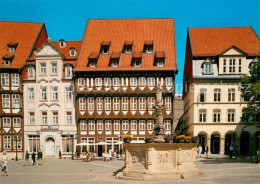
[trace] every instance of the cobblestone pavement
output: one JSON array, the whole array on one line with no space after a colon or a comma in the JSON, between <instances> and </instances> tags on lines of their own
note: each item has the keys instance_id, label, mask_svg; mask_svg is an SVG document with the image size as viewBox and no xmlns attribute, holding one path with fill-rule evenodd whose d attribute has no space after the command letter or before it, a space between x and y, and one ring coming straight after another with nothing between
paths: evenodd
<instances>
[{"instance_id":1,"label":"cobblestone pavement","mask_svg":"<svg viewBox=\"0 0 260 184\"><path fill-rule=\"evenodd\" d=\"M104 183L132 183L147 183L151 184L164 183L191 184L224 184L222 183L230 184L234 183L239 184L241 183L260 184L260 164L253 164L244 159L233 159L231 160L227 158L215 158L211 157L208 159L202 158L197 160L197 166L201 173L199 176L194 177L183 180L147 182L143 182L124 180L117 180L112 174L124 165L124 161L116 161L104 162L100 161L86 162L82 162L78 160L74 160L44 159L44 165L28 166L23 166L24 162L22 161L9 161L9 176L6 177L0 172L0 184L40 184L44 183L53 184L82 184L89 183L93 184Z\"/></svg>"}]
</instances>

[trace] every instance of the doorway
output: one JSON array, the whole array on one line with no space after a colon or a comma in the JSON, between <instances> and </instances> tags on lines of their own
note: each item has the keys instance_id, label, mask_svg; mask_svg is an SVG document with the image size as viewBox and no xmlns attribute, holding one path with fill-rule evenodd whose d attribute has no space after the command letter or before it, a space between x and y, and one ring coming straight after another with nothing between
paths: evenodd
<instances>
[{"instance_id":1,"label":"doorway","mask_svg":"<svg viewBox=\"0 0 260 184\"><path fill-rule=\"evenodd\" d=\"M202 153L206 152L205 151L205 147L207 139L207 135L200 133L202 134L197 135L199 136L199 143L202 147Z\"/></svg>"},{"instance_id":2,"label":"doorway","mask_svg":"<svg viewBox=\"0 0 260 184\"><path fill-rule=\"evenodd\" d=\"M98 157L102 157L103 151L103 146L102 145L98 145Z\"/></svg>"},{"instance_id":3,"label":"doorway","mask_svg":"<svg viewBox=\"0 0 260 184\"><path fill-rule=\"evenodd\" d=\"M214 134L212 135L211 136L211 154L219 154L220 150L220 135L218 134Z\"/></svg>"},{"instance_id":4,"label":"doorway","mask_svg":"<svg viewBox=\"0 0 260 184\"><path fill-rule=\"evenodd\" d=\"M240 154L249 154L249 146L250 136L248 132L244 132L241 134L240 141Z\"/></svg>"},{"instance_id":5,"label":"doorway","mask_svg":"<svg viewBox=\"0 0 260 184\"><path fill-rule=\"evenodd\" d=\"M236 135L233 133L229 133L225 135L225 147L224 154L227 154L225 155L229 154L229 148L231 144L235 147L236 145Z\"/></svg>"},{"instance_id":6,"label":"doorway","mask_svg":"<svg viewBox=\"0 0 260 184\"><path fill-rule=\"evenodd\" d=\"M53 138L52 137L48 137L46 140L46 150L45 150L47 158L48 157L55 157L55 142Z\"/></svg>"}]
</instances>

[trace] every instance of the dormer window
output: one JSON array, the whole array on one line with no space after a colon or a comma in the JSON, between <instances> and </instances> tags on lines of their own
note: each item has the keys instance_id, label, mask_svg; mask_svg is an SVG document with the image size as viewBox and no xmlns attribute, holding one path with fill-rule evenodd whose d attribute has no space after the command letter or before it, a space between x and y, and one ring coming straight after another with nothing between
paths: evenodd
<instances>
[{"instance_id":1,"label":"dormer window","mask_svg":"<svg viewBox=\"0 0 260 184\"><path fill-rule=\"evenodd\" d=\"M119 65L119 61L121 54L121 52L119 52L113 51L110 58L110 66L113 67L118 67Z\"/></svg>"},{"instance_id":2,"label":"dormer window","mask_svg":"<svg viewBox=\"0 0 260 184\"><path fill-rule=\"evenodd\" d=\"M144 44L144 47L143 52L147 54L152 54L153 53L153 49L154 41L152 40L146 40Z\"/></svg>"},{"instance_id":3,"label":"dormer window","mask_svg":"<svg viewBox=\"0 0 260 184\"><path fill-rule=\"evenodd\" d=\"M141 67L142 57L142 52L138 51L140 52L133 52L132 57L132 62L131 66L137 67Z\"/></svg>"},{"instance_id":4,"label":"dormer window","mask_svg":"<svg viewBox=\"0 0 260 184\"><path fill-rule=\"evenodd\" d=\"M3 61L3 65L11 65L13 58L14 60L15 54L8 53L10 54L7 54L2 57Z\"/></svg>"},{"instance_id":5,"label":"dormer window","mask_svg":"<svg viewBox=\"0 0 260 184\"><path fill-rule=\"evenodd\" d=\"M3 65L11 65L11 61L9 60L4 60L3 63Z\"/></svg>"},{"instance_id":6,"label":"dormer window","mask_svg":"<svg viewBox=\"0 0 260 184\"><path fill-rule=\"evenodd\" d=\"M59 39L59 44L60 48L65 48L66 47L66 43L62 38L60 41Z\"/></svg>"},{"instance_id":7,"label":"dormer window","mask_svg":"<svg viewBox=\"0 0 260 184\"><path fill-rule=\"evenodd\" d=\"M15 48L11 47L10 47L8 51L11 52L15 52Z\"/></svg>"},{"instance_id":8,"label":"dormer window","mask_svg":"<svg viewBox=\"0 0 260 184\"><path fill-rule=\"evenodd\" d=\"M136 59L134 62L134 66L137 67L141 67L141 60L140 59Z\"/></svg>"},{"instance_id":9,"label":"dormer window","mask_svg":"<svg viewBox=\"0 0 260 184\"><path fill-rule=\"evenodd\" d=\"M155 54L155 58L154 65L159 67L163 67L165 64L165 52L163 51L156 51Z\"/></svg>"},{"instance_id":10,"label":"dormer window","mask_svg":"<svg viewBox=\"0 0 260 184\"><path fill-rule=\"evenodd\" d=\"M91 53L88 58L89 62L88 60L88 67L92 67L93 68L97 66L97 62L100 54L99 52L91 52Z\"/></svg>"},{"instance_id":11,"label":"dormer window","mask_svg":"<svg viewBox=\"0 0 260 184\"><path fill-rule=\"evenodd\" d=\"M205 60L202 65L202 73L208 75L213 74L213 70L212 65L213 61L209 58Z\"/></svg>"},{"instance_id":12,"label":"dormer window","mask_svg":"<svg viewBox=\"0 0 260 184\"><path fill-rule=\"evenodd\" d=\"M101 54L109 54L109 50L111 43L111 41L102 41L100 51Z\"/></svg>"},{"instance_id":13,"label":"dormer window","mask_svg":"<svg viewBox=\"0 0 260 184\"><path fill-rule=\"evenodd\" d=\"M119 63L117 59L113 59L112 61L111 59L111 67L118 67Z\"/></svg>"},{"instance_id":14,"label":"dormer window","mask_svg":"<svg viewBox=\"0 0 260 184\"><path fill-rule=\"evenodd\" d=\"M71 47L70 50L70 56L76 56L76 51L74 47Z\"/></svg>"},{"instance_id":15,"label":"dormer window","mask_svg":"<svg viewBox=\"0 0 260 184\"><path fill-rule=\"evenodd\" d=\"M133 49L132 50L133 45L133 41L125 41L124 44L123 48L123 52L126 54L131 54Z\"/></svg>"},{"instance_id":16,"label":"dormer window","mask_svg":"<svg viewBox=\"0 0 260 184\"><path fill-rule=\"evenodd\" d=\"M16 49L18 45L18 42L15 43L11 42L7 44L8 48L8 52L15 52Z\"/></svg>"}]
</instances>

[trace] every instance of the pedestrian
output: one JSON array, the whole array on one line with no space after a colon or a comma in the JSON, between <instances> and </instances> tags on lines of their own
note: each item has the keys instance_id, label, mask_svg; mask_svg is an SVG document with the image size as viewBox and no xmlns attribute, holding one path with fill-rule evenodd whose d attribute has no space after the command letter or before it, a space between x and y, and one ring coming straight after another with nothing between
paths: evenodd
<instances>
[{"instance_id":1,"label":"pedestrian","mask_svg":"<svg viewBox=\"0 0 260 184\"><path fill-rule=\"evenodd\" d=\"M231 144L229 148L229 154L231 160L232 158L232 157L234 149L233 145Z\"/></svg>"},{"instance_id":2,"label":"pedestrian","mask_svg":"<svg viewBox=\"0 0 260 184\"><path fill-rule=\"evenodd\" d=\"M32 157L32 164L35 165L36 165L36 160L35 162L36 155L34 151L33 150Z\"/></svg>"},{"instance_id":3,"label":"pedestrian","mask_svg":"<svg viewBox=\"0 0 260 184\"><path fill-rule=\"evenodd\" d=\"M25 162L24 166L29 165L30 167L29 158L29 154L27 150L26 149L25 158Z\"/></svg>"},{"instance_id":4,"label":"pedestrian","mask_svg":"<svg viewBox=\"0 0 260 184\"><path fill-rule=\"evenodd\" d=\"M199 158L201 158L202 148L203 147L199 144L198 150L199 154Z\"/></svg>"},{"instance_id":5,"label":"pedestrian","mask_svg":"<svg viewBox=\"0 0 260 184\"><path fill-rule=\"evenodd\" d=\"M6 154L6 151L3 152L2 163L2 168L5 173L5 176L8 176L7 171L8 173L8 158Z\"/></svg>"},{"instance_id":6,"label":"pedestrian","mask_svg":"<svg viewBox=\"0 0 260 184\"><path fill-rule=\"evenodd\" d=\"M209 146L205 145L205 155L207 159L208 157L208 147Z\"/></svg>"},{"instance_id":7,"label":"pedestrian","mask_svg":"<svg viewBox=\"0 0 260 184\"><path fill-rule=\"evenodd\" d=\"M42 159L43 154L42 153L40 149L37 154L38 159L39 161L38 165L42 165L43 164Z\"/></svg>"}]
</instances>

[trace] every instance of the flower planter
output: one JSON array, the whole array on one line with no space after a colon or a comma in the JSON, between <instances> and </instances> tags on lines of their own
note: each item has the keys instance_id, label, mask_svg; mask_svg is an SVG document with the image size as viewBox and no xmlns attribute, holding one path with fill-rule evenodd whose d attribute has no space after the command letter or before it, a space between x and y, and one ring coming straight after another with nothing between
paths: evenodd
<instances>
[{"instance_id":1,"label":"flower planter","mask_svg":"<svg viewBox=\"0 0 260 184\"><path fill-rule=\"evenodd\" d=\"M129 139L125 138L124 140L123 138L124 143L130 143L131 141L131 139Z\"/></svg>"},{"instance_id":2,"label":"flower planter","mask_svg":"<svg viewBox=\"0 0 260 184\"><path fill-rule=\"evenodd\" d=\"M183 139L179 139L178 142L180 143L184 143L186 141Z\"/></svg>"}]
</instances>

